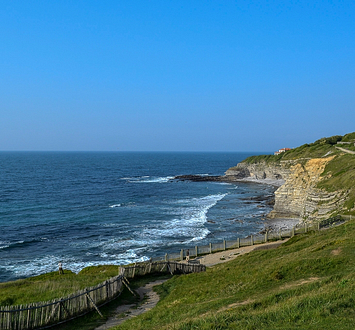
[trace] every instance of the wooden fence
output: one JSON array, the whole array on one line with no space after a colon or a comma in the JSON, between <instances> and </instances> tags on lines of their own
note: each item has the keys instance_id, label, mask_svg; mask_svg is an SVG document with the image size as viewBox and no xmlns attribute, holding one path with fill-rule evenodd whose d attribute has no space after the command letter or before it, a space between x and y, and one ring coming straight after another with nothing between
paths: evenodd
<instances>
[{"instance_id":1,"label":"wooden fence","mask_svg":"<svg viewBox=\"0 0 355 330\"><path fill-rule=\"evenodd\" d=\"M267 232L263 234L252 235L245 238L238 238L234 240L224 240L220 242L209 243L208 245L190 247L187 249L181 249L180 252L165 254L165 256L158 257L153 259L154 261L163 260L167 261L172 260L179 260L181 261L185 259L188 251L190 257L194 258L198 256L231 249L232 249L274 241L292 237L299 234L303 234L309 231L317 231L331 227L344 222L347 220L351 220L351 216L336 216L319 222L311 223L300 223L290 229Z\"/></svg>"},{"instance_id":2,"label":"wooden fence","mask_svg":"<svg viewBox=\"0 0 355 330\"><path fill-rule=\"evenodd\" d=\"M123 290L124 286L128 286L126 278L132 278L152 273L168 273L172 274L179 273L205 272L206 266L198 264L183 264L175 262L150 262L148 263L142 263L127 267L119 267L119 275L108 280L94 287L87 288L67 297L51 301L35 303L27 305L0 307L0 330L20 330L39 329L59 324L70 320L95 310L101 315L99 307L109 302L119 296Z\"/></svg>"}]
</instances>

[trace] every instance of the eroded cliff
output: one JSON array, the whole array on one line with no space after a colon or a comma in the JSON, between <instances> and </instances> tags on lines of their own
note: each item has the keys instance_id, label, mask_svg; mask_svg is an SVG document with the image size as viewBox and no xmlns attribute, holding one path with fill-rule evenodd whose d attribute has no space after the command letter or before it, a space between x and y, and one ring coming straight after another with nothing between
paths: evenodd
<instances>
[{"instance_id":1,"label":"eroded cliff","mask_svg":"<svg viewBox=\"0 0 355 330\"><path fill-rule=\"evenodd\" d=\"M318 184L332 176L331 172L324 176L326 165L334 159L336 155L331 156L318 158L304 158L285 160L278 160L274 162L270 162L263 161L250 163L243 162L232 168L227 171L225 176L231 180L246 180L262 182L278 185L279 187L275 192L275 203L273 211L269 213L268 218L298 218L309 221L326 218L339 211L346 211L343 206L349 194L348 189L336 189L330 192L322 188Z\"/></svg>"}]
</instances>

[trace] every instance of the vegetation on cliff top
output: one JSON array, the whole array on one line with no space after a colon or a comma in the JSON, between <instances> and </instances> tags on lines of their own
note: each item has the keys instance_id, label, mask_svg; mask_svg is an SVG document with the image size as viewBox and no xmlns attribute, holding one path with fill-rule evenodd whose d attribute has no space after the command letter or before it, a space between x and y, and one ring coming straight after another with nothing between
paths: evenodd
<instances>
[{"instance_id":1,"label":"vegetation on cliff top","mask_svg":"<svg viewBox=\"0 0 355 330\"><path fill-rule=\"evenodd\" d=\"M333 155L335 156L326 166L322 175L322 179L317 185L318 188L326 190L328 192L342 191L345 195L345 199L343 207L337 211L337 213L346 214L351 214L355 215L355 189L354 185L355 179L355 155L347 153L338 149L339 147L350 151L355 151L355 132L342 136L338 135L326 138L322 138L310 144L305 144L297 148L285 152L278 155L267 155L253 156L246 159L242 162L249 164L262 163L272 164L273 163L279 164L283 160L285 165L289 161L289 166L299 163L303 164L310 159L326 157Z\"/></svg>"},{"instance_id":2,"label":"vegetation on cliff top","mask_svg":"<svg viewBox=\"0 0 355 330\"><path fill-rule=\"evenodd\" d=\"M354 146L355 140L355 131L354 133L350 133L343 136L338 135L326 138L322 138L314 142L315 143L305 144L301 146L279 154L280 155L266 155L252 156L247 158L242 162L250 164L263 162L270 163L276 163L281 161L294 160L300 160L312 158L318 158L323 157L329 153L336 155L344 153L334 147L339 143L337 142L346 143L351 143L338 145L345 149L352 150Z\"/></svg>"}]
</instances>

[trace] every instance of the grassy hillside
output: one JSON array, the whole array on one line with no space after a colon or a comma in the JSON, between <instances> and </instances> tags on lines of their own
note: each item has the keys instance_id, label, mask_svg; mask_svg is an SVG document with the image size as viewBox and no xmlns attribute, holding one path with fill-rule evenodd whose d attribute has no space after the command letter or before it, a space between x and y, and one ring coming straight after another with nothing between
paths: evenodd
<instances>
[{"instance_id":1,"label":"grassy hillside","mask_svg":"<svg viewBox=\"0 0 355 330\"><path fill-rule=\"evenodd\" d=\"M84 288L97 285L107 279L118 275L118 266L99 266L97 267L87 267L77 274L74 273L68 270L64 270L64 275L59 275L58 272L53 272L25 279L10 282L0 283L0 306L16 305L32 303L32 302L47 301L52 299L64 297Z\"/></svg>"},{"instance_id":2,"label":"grassy hillside","mask_svg":"<svg viewBox=\"0 0 355 330\"><path fill-rule=\"evenodd\" d=\"M206 273L176 276L157 289L162 299L154 309L115 328L122 329L246 329L354 329L355 319L355 251L354 247L355 235L355 222L351 221L343 225L329 230L294 237L278 249L266 251L256 251L227 263L208 269Z\"/></svg>"},{"instance_id":3,"label":"grassy hillside","mask_svg":"<svg viewBox=\"0 0 355 330\"><path fill-rule=\"evenodd\" d=\"M303 145L278 155L266 155L252 156L247 158L242 162L249 163L258 163L263 161L269 163L275 162L279 162L282 160L294 160L312 158L317 158L324 157L328 153L339 155L343 153L335 148L338 142L349 142L352 144L348 144L338 145L349 150L354 151L355 133L350 133L343 136L338 135L326 138L322 138L318 140L313 143Z\"/></svg>"}]
</instances>

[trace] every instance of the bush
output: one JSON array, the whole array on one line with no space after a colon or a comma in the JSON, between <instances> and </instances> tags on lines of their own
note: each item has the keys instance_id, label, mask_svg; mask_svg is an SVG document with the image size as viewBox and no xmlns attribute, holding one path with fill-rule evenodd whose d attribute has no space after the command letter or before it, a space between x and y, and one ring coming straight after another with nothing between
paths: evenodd
<instances>
[{"instance_id":1,"label":"bush","mask_svg":"<svg viewBox=\"0 0 355 330\"><path fill-rule=\"evenodd\" d=\"M326 138L322 138L316 141L315 144L328 144L333 145L338 143L336 142L342 141L343 136L337 135L335 136L334 136Z\"/></svg>"}]
</instances>

